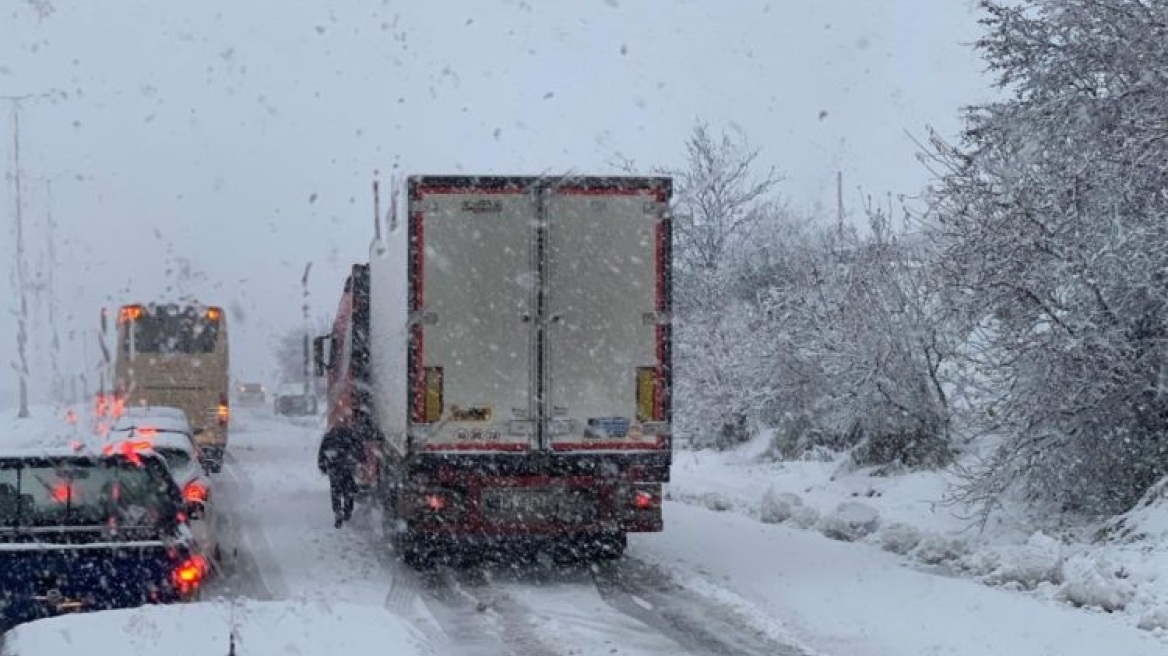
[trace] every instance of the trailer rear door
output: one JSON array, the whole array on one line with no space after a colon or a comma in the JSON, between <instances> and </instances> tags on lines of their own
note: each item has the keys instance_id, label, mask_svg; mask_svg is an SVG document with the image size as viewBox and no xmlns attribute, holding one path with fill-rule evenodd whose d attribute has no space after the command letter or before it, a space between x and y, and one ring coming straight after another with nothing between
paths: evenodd
<instances>
[{"instance_id":1,"label":"trailer rear door","mask_svg":"<svg viewBox=\"0 0 1168 656\"><path fill-rule=\"evenodd\" d=\"M665 189L654 186L589 185L586 181L547 188L543 208L546 228L545 301L545 444L553 450L616 450L662 448L668 428L664 423L668 334L667 242Z\"/></svg>"},{"instance_id":2,"label":"trailer rear door","mask_svg":"<svg viewBox=\"0 0 1168 656\"><path fill-rule=\"evenodd\" d=\"M411 185L411 348L409 354L412 386L411 431L415 443L430 451L526 451L536 444L533 398L533 301L537 284L531 269L535 198L524 186L485 182L480 185L472 177L456 182L443 180L427 183L424 179Z\"/></svg>"}]
</instances>

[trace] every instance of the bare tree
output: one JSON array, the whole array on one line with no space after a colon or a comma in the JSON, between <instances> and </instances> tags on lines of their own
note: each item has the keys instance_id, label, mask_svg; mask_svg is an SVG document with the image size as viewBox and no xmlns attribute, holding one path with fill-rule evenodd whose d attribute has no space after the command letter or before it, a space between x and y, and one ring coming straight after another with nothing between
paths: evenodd
<instances>
[{"instance_id":1,"label":"bare tree","mask_svg":"<svg viewBox=\"0 0 1168 656\"><path fill-rule=\"evenodd\" d=\"M725 262L729 251L748 237L758 224L775 211L774 189L782 180L773 167L759 172L759 149L750 146L742 135L732 136L724 131L718 136L712 135L707 123L698 123L686 145L686 163L683 168L672 172L676 183L674 211L675 258L682 268L703 274L715 273Z\"/></svg>"}]
</instances>

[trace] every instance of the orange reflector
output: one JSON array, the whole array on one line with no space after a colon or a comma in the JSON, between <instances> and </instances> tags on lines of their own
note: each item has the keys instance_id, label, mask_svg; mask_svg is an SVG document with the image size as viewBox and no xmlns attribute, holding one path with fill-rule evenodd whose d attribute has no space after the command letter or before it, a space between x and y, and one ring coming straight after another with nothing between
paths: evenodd
<instances>
[{"instance_id":1,"label":"orange reflector","mask_svg":"<svg viewBox=\"0 0 1168 656\"><path fill-rule=\"evenodd\" d=\"M217 408L216 414L219 425L225 425L228 423L230 414L229 406L225 403L221 402Z\"/></svg>"}]
</instances>

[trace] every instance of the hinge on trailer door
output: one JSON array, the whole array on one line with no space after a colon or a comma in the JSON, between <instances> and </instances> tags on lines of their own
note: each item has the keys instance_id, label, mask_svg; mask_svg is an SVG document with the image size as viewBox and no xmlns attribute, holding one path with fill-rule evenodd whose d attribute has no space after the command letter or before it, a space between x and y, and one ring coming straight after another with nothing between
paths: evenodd
<instances>
[{"instance_id":1,"label":"hinge on trailer door","mask_svg":"<svg viewBox=\"0 0 1168 656\"><path fill-rule=\"evenodd\" d=\"M438 323L438 317L437 313L433 312L416 311L409 314L409 325L434 325Z\"/></svg>"},{"instance_id":2,"label":"hinge on trailer door","mask_svg":"<svg viewBox=\"0 0 1168 656\"><path fill-rule=\"evenodd\" d=\"M642 319L644 325L669 325L671 322L671 317L670 313L661 311L643 312Z\"/></svg>"}]
</instances>

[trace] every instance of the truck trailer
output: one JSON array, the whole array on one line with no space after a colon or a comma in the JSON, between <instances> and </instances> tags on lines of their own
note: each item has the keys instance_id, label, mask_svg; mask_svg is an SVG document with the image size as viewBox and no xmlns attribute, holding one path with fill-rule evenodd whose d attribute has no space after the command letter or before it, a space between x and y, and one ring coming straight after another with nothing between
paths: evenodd
<instances>
[{"instance_id":1,"label":"truck trailer","mask_svg":"<svg viewBox=\"0 0 1168 656\"><path fill-rule=\"evenodd\" d=\"M344 287L331 334L314 340L317 373L328 377L328 425L348 421L366 446L357 484L381 510L388 538L402 559L415 564L486 549L551 545L578 558L614 558L624 553L627 533L662 531L662 484L668 481L671 461L671 179L662 177L516 177L416 176L407 179L404 219L376 229L367 262L354 265Z\"/></svg>"}]
</instances>

